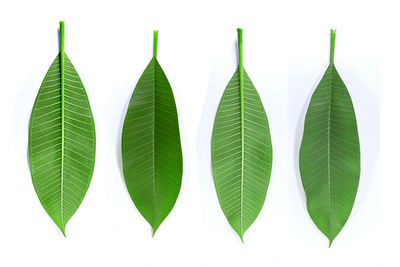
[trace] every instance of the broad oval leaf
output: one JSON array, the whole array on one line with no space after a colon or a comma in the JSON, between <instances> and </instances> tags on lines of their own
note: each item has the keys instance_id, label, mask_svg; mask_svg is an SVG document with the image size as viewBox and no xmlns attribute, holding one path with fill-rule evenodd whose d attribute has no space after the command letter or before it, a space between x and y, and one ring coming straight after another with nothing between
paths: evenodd
<instances>
[{"instance_id":1,"label":"broad oval leaf","mask_svg":"<svg viewBox=\"0 0 400 267\"><path fill-rule=\"evenodd\" d=\"M61 43L61 51L50 67L43 81L34 104L30 121L28 144L31 174L34 187L43 207L65 236L65 227L67 223L79 207L87 191L93 172L95 157L95 131L93 118L88 99L83 85L74 67L64 52L64 25L62 21L60 25Z\"/></svg>"},{"instance_id":2,"label":"broad oval leaf","mask_svg":"<svg viewBox=\"0 0 400 267\"><path fill-rule=\"evenodd\" d=\"M243 236L245 232L255 220L261 210L264 203L269 183L272 165L272 148L268 120L260 98L257 91L243 67L242 62L242 31L238 28L239 46L239 66L226 88L222 97L216 114L212 136L212 163L215 187L221 207L229 223L243 241Z\"/></svg>"},{"instance_id":3,"label":"broad oval leaf","mask_svg":"<svg viewBox=\"0 0 400 267\"><path fill-rule=\"evenodd\" d=\"M355 199L358 187L360 174L360 149L356 118L351 98L345 85L338 73L333 62L335 35L335 31L331 32L331 62L311 98L304 124L304 132L300 150L299 161L301 177L307 200L307 209L313 221L323 234L329 239L330 245L341 230L346 222L351 212Z\"/></svg>"},{"instance_id":4,"label":"broad oval leaf","mask_svg":"<svg viewBox=\"0 0 400 267\"><path fill-rule=\"evenodd\" d=\"M127 188L135 206L152 227L154 236L157 229L173 208L180 191L183 170L181 145L177 112L173 92L166 76L156 58L158 31L154 31L154 53L153 57L140 78L133 92L125 118L122 134L122 154L123 172Z\"/></svg>"}]
</instances>

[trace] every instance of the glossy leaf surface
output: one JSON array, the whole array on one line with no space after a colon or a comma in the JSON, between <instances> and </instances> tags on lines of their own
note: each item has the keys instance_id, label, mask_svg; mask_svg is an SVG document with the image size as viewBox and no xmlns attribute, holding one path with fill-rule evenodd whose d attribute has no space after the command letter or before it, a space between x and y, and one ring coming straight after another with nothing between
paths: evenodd
<instances>
[{"instance_id":1,"label":"glossy leaf surface","mask_svg":"<svg viewBox=\"0 0 400 267\"><path fill-rule=\"evenodd\" d=\"M360 149L356 118L351 98L347 89L336 69L333 61L335 37L335 31L331 33L331 57L330 64L313 94L306 115L304 126L304 132L299 155L301 177L307 200L307 209L314 223L329 240L330 244L342 229L350 214L354 203L358 187L360 174Z\"/></svg>"},{"instance_id":2,"label":"glossy leaf surface","mask_svg":"<svg viewBox=\"0 0 400 267\"><path fill-rule=\"evenodd\" d=\"M93 172L95 157L95 132L94 123L87 95L80 79L74 67L64 52L64 26L61 21L61 51L49 68L40 88L31 115L29 131L29 152L30 166L33 184L40 201L46 211L65 236L65 227L67 223L79 207L87 191Z\"/></svg>"},{"instance_id":3,"label":"glossy leaf surface","mask_svg":"<svg viewBox=\"0 0 400 267\"><path fill-rule=\"evenodd\" d=\"M262 103L257 91L243 67L242 61L242 31L238 28L239 46L239 66L227 86L221 99L215 119L212 137L212 163L215 187L221 207L230 224L242 240L245 232L255 220L263 207L269 183L272 165L272 148L268 122Z\"/></svg>"},{"instance_id":4,"label":"glossy leaf surface","mask_svg":"<svg viewBox=\"0 0 400 267\"><path fill-rule=\"evenodd\" d=\"M183 167L178 118L173 92L166 76L157 60L157 48L158 32L154 31L154 53L153 57L140 78L135 88L130 101L124 123L122 135L122 150L123 172L128 191L135 205L139 211L152 227L153 235L172 209L178 197L181 185Z\"/></svg>"}]
</instances>

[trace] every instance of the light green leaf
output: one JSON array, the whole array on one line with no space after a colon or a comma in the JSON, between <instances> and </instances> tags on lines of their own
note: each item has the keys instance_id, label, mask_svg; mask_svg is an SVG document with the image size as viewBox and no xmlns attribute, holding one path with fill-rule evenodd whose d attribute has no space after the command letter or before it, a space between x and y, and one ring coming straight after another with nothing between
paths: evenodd
<instances>
[{"instance_id":1,"label":"light green leaf","mask_svg":"<svg viewBox=\"0 0 400 267\"><path fill-rule=\"evenodd\" d=\"M245 232L255 220L261 210L264 203L269 183L272 165L272 148L267 117L260 98L255 88L243 67L242 44L242 30L238 28L239 60L239 66L227 86L221 99L215 119L212 137L212 162L215 186L221 207L230 224L242 240Z\"/></svg>"},{"instance_id":2,"label":"light green leaf","mask_svg":"<svg viewBox=\"0 0 400 267\"><path fill-rule=\"evenodd\" d=\"M157 49L158 31L154 31L154 51L153 57L140 78L135 88L130 101L124 123L122 135L122 157L124 178L130 195L135 205L139 211L152 227L154 235L159 226L171 211L177 199L180 190L182 177L182 155L180 139L178 119L175 102L172 90L167 78L157 60Z\"/></svg>"},{"instance_id":3,"label":"light green leaf","mask_svg":"<svg viewBox=\"0 0 400 267\"><path fill-rule=\"evenodd\" d=\"M331 56L330 63L324 75L312 96L307 112L304 125L304 132L299 155L301 177L307 200L307 209L313 221L323 234L329 239L330 245L341 230L346 222L351 212L355 199L358 187L360 174L360 149L356 118L351 98L347 89L336 69L334 63L334 48L336 32L331 30Z\"/></svg>"},{"instance_id":4,"label":"light green leaf","mask_svg":"<svg viewBox=\"0 0 400 267\"><path fill-rule=\"evenodd\" d=\"M95 157L95 131L93 118L88 99L82 83L76 71L64 51L64 23L60 21L60 29L61 51L50 67L43 81L33 107L30 121L29 134L29 152L30 166L33 184L39 199L43 207L65 236L65 227L67 223L79 207L87 191L93 172Z\"/></svg>"}]
</instances>

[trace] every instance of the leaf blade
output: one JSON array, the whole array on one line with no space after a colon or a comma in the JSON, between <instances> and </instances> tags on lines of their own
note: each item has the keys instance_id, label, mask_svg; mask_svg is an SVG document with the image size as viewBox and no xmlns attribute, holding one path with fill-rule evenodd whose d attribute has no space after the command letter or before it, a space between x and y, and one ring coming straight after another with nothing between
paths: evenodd
<instances>
[{"instance_id":1,"label":"leaf blade","mask_svg":"<svg viewBox=\"0 0 400 267\"><path fill-rule=\"evenodd\" d=\"M140 78L133 92L126 115L123 128L121 144L124 177L128 191L132 200L139 211L152 227L154 235L160 225L171 211L178 197L181 185L183 167L178 118L173 92L168 80L156 58L156 52L157 32L155 32L155 43L153 57Z\"/></svg>"},{"instance_id":2,"label":"leaf blade","mask_svg":"<svg viewBox=\"0 0 400 267\"><path fill-rule=\"evenodd\" d=\"M36 192L43 207L65 236L65 226L81 204L89 186L94 169L95 147L95 134L93 117L85 90L79 76L68 57L64 55L65 74L61 76L61 51L51 65L43 81L33 107L30 121L28 147L32 180ZM62 76L66 78L62 86Z\"/></svg>"}]
</instances>

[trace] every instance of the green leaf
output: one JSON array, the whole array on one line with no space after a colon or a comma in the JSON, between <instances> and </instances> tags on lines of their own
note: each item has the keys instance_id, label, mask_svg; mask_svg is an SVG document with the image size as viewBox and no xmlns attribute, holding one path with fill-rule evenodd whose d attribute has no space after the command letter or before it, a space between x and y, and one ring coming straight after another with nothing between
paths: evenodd
<instances>
[{"instance_id":1,"label":"green leaf","mask_svg":"<svg viewBox=\"0 0 400 267\"><path fill-rule=\"evenodd\" d=\"M43 81L33 107L30 121L29 134L29 151L30 167L34 188L43 207L65 236L65 226L81 204L89 186L93 172L95 157L95 131L93 118L88 99L83 85L75 69L64 51L64 23L60 21L60 29L61 51L50 67Z\"/></svg>"},{"instance_id":2,"label":"green leaf","mask_svg":"<svg viewBox=\"0 0 400 267\"><path fill-rule=\"evenodd\" d=\"M333 60L336 31L331 30L331 54L330 63L324 75L312 96L307 112L304 125L304 132L300 150L299 160L301 177L307 200L307 209L313 221L320 230L329 240L329 246L344 226L351 212L355 199L359 182L360 172L360 149L356 118L351 98L347 89L336 69Z\"/></svg>"},{"instance_id":3,"label":"green leaf","mask_svg":"<svg viewBox=\"0 0 400 267\"><path fill-rule=\"evenodd\" d=\"M261 100L252 82L243 67L242 44L242 30L238 28L239 60L239 66L227 86L221 99L215 119L212 137L212 162L215 186L221 207L230 224L242 240L245 232L255 220L261 210L264 203L269 183L272 165L272 148L268 122Z\"/></svg>"},{"instance_id":4,"label":"green leaf","mask_svg":"<svg viewBox=\"0 0 400 267\"><path fill-rule=\"evenodd\" d=\"M131 98L125 119L122 134L122 157L124 178L130 195L135 205L139 211L152 227L154 235L159 226L171 211L178 197L181 185L183 165L177 112L173 92L166 76L157 60L157 51L158 31L154 31L154 48L153 57L140 78L135 88Z\"/></svg>"}]
</instances>

